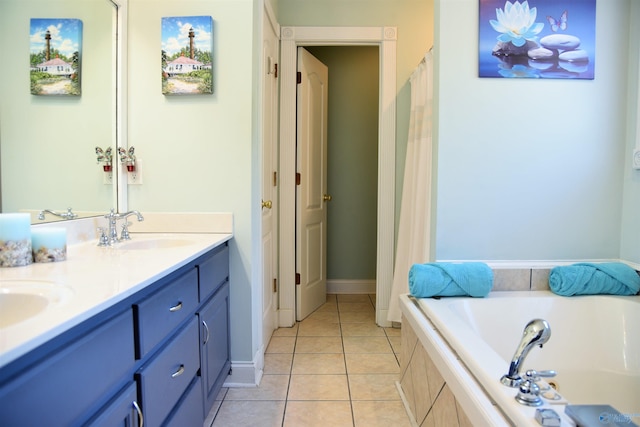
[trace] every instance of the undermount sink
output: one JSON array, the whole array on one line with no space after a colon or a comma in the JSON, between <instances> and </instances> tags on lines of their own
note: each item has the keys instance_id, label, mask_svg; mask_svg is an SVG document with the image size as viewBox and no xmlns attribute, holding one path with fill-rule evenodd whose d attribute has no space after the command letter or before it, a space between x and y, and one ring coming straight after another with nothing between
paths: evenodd
<instances>
[{"instance_id":1,"label":"undermount sink","mask_svg":"<svg viewBox=\"0 0 640 427\"><path fill-rule=\"evenodd\" d=\"M54 282L29 280L0 280L0 328L4 328L29 319L42 312L50 306L62 304L72 293L72 289L59 285Z\"/></svg>"},{"instance_id":2,"label":"undermount sink","mask_svg":"<svg viewBox=\"0 0 640 427\"><path fill-rule=\"evenodd\" d=\"M172 238L165 237L139 240L135 240L135 236L133 240L119 243L117 247L124 250L135 250L158 249L162 249L179 247L189 245L193 243L192 241L184 239Z\"/></svg>"}]
</instances>

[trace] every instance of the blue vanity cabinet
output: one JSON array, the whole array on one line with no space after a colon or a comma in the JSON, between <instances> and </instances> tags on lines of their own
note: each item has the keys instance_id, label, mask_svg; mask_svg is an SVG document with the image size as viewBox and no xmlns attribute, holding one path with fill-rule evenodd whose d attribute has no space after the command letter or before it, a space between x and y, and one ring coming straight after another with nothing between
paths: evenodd
<instances>
[{"instance_id":1,"label":"blue vanity cabinet","mask_svg":"<svg viewBox=\"0 0 640 427\"><path fill-rule=\"evenodd\" d=\"M51 427L87 426L96 427L127 426L136 427L144 422L145 427L176 426L201 426L229 370L229 282L228 245L224 243L72 328L60 334L23 356L0 368L0 427L46 426Z\"/></svg>"},{"instance_id":2,"label":"blue vanity cabinet","mask_svg":"<svg viewBox=\"0 0 640 427\"><path fill-rule=\"evenodd\" d=\"M97 316L63 334L56 339L31 352L0 370L0 426L7 427L42 426L52 427L80 425L97 413L131 380L135 361L132 313L130 307L123 312Z\"/></svg>"}]
</instances>

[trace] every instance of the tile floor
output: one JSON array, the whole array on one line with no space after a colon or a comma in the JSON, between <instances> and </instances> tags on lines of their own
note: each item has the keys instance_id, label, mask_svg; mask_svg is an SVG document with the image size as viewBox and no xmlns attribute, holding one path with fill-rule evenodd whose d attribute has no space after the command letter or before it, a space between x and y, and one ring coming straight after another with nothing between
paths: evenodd
<instances>
[{"instance_id":1,"label":"tile floor","mask_svg":"<svg viewBox=\"0 0 640 427\"><path fill-rule=\"evenodd\" d=\"M326 303L306 319L290 328L281 328L275 331L266 351L264 373L261 383L258 388L228 388L221 391L218 404L209 416L213 427L271 426L297 427L332 426L402 427L411 425L395 385L399 375L400 330L375 326L375 295L328 295Z\"/></svg>"}]
</instances>

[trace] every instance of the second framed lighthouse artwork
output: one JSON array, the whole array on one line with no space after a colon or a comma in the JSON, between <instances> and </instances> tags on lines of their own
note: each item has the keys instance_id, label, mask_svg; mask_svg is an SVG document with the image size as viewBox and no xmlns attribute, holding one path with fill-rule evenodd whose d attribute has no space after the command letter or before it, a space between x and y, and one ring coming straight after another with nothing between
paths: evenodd
<instances>
[{"instance_id":1,"label":"second framed lighthouse artwork","mask_svg":"<svg viewBox=\"0 0 640 427\"><path fill-rule=\"evenodd\" d=\"M211 16L186 16L182 17L162 17L162 42L162 94L170 95L213 94L213 84L212 49L213 44L212 29L213 22Z\"/></svg>"}]
</instances>

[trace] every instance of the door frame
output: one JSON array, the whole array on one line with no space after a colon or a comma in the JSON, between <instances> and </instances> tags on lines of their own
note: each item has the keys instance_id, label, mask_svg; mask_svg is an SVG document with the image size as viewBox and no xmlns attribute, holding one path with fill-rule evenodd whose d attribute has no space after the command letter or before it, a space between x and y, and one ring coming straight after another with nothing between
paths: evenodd
<instances>
[{"instance_id":1,"label":"door frame","mask_svg":"<svg viewBox=\"0 0 640 427\"><path fill-rule=\"evenodd\" d=\"M280 132L279 165L280 170L279 251L279 327L292 327L295 323L295 220L296 126L296 95L297 47L302 46L354 46L371 45L379 47L380 69L378 137L378 180L376 282L376 323L380 326L390 326L387 316L393 278L395 235L395 194L396 106L396 53L397 27L281 27L280 70Z\"/></svg>"}]
</instances>

